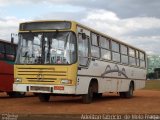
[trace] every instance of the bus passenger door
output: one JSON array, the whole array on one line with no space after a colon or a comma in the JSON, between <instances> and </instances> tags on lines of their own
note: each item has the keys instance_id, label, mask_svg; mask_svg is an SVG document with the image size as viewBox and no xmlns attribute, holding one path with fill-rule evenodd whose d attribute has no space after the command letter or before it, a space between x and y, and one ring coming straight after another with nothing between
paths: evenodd
<instances>
[{"instance_id":1,"label":"bus passenger door","mask_svg":"<svg viewBox=\"0 0 160 120\"><path fill-rule=\"evenodd\" d=\"M84 33L79 33L78 36L78 52L79 62L79 66L80 68L87 67L88 69L89 62L90 64L89 53L89 36L88 36Z\"/></svg>"}]
</instances>

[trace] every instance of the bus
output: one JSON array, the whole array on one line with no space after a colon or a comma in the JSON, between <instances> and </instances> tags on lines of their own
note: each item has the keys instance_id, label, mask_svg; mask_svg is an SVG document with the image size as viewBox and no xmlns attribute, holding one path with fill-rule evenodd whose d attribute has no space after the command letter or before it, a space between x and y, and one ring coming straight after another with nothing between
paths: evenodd
<instances>
[{"instance_id":1,"label":"bus","mask_svg":"<svg viewBox=\"0 0 160 120\"><path fill-rule=\"evenodd\" d=\"M12 43L2 40L0 40L0 92L7 92L7 94L11 97L20 97L24 96L25 93L17 92L13 92L14 75L12 74L14 74L13 69L14 71L14 65L13 65L15 60L16 54L17 44Z\"/></svg>"},{"instance_id":2,"label":"bus","mask_svg":"<svg viewBox=\"0 0 160 120\"><path fill-rule=\"evenodd\" d=\"M32 21L28 22L20 23L19 30L19 37L18 50L14 67L14 78L15 80L13 86L14 91L25 92L30 92L37 93L38 97L40 101L45 102L49 101L51 95L57 94L60 95L76 95L82 96L82 102L88 104L92 102L94 97L101 97L103 92L117 92L121 97L126 98L132 98L134 90L142 88L145 86L146 74L146 55L144 51L120 41L108 35L99 32L91 28L85 26L77 22L73 21Z\"/></svg>"}]
</instances>

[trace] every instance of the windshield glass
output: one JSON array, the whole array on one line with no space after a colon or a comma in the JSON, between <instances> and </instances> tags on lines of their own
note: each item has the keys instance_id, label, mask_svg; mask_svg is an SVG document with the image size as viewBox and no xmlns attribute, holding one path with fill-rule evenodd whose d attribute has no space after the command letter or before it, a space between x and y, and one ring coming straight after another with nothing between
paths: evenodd
<instances>
[{"instance_id":1,"label":"windshield glass","mask_svg":"<svg viewBox=\"0 0 160 120\"><path fill-rule=\"evenodd\" d=\"M71 32L60 32L42 33L35 33L29 32L31 33L25 33L19 34L19 42L17 56L16 60L16 64L71 64L75 62L76 60L76 39L75 35Z\"/></svg>"}]
</instances>

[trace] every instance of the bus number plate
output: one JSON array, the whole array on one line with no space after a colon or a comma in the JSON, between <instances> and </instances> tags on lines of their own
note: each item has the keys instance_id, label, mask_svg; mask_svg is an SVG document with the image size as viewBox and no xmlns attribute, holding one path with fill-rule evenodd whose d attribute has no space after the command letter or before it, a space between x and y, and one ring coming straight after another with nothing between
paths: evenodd
<instances>
[{"instance_id":1,"label":"bus number plate","mask_svg":"<svg viewBox=\"0 0 160 120\"><path fill-rule=\"evenodd\" d=\"M30 90L35 91L50 91L50 88L48 87L42 87L36 86L32 86L31 85Z\"/></svg>"}]
</instances>

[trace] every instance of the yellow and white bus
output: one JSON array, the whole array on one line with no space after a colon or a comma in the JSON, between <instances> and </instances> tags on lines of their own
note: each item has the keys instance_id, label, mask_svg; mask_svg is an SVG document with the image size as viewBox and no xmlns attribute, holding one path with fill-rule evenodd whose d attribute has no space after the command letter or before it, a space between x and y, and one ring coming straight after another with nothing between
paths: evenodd
<instances>
[{"instance_id":1,"label":"yellow and white bus","mask_svg":"<svg viewBox=\"0 0 160 120\"><path fill-rule=\"evenodd\" d=\"M145 52L139 49L97 31L73 21L34 21L30 22L21 23L19 27L19 37L18 50L16 60L14 67L14 78L15 80L13 86L14 91L25 92L32 92L37 94L41 102L49 101L51 94L60 94L81 95L84 103L91 103L94 97L100 97L105 92L118 92L121 97L129 98L133 96L133 91L144 87L146 78L146 56Z\"/></svg>"}]
</instances>

